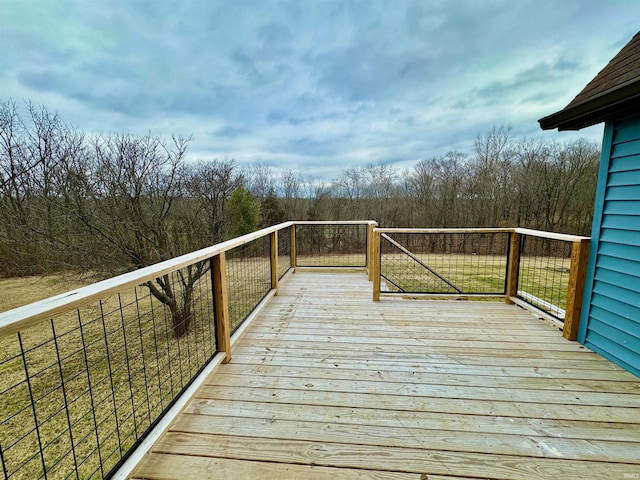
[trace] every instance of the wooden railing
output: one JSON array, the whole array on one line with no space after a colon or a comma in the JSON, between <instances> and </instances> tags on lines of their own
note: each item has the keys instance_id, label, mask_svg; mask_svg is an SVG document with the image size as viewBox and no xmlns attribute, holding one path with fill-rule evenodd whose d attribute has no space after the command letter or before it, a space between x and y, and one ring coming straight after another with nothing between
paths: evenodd
<instances>
[{"instance_id":1,"label":"wooden railing","mask_svg":"<svg viewBox=\"0 0 640 480\"><path fill-rule=\"evenodd\" d=\"M372 221L349 222L287 222L7 312L0 313L0 457L2 478L124 478L213 368L232 359L232 347L261 306L275 293L282 278L302 263L308 267L369 267ZM312 251L302 241L314 240Z\"/></svg>"},{"instance_id":2,"label":"wooden railing","mask_svg":"<svg viewBox=\"0 0 640 480\"><path fill-rule=\"evenodd\" d=\"M507 303L518 304L553 322L562 328L564 338L576 340L581 308L590 238L585 237L518 228L446 229L408 229L372 228L372 266L370 273L373 284L373 301L379 301L381 295L409 295L504 298Z\"/></svg>"},{"instance_id":3,"label":"wooden railing","mask_svg":"<svg viewBox=\"0 0 640 480\"><path fill-rule=\"evenodd\" d=\"M553 322L561 324L564 337L570 340L576 340L581 312L590 244L590 238L588 237L517 228L511 235L511 246L519 245L514 253L510 269L517 269L518 276L512 275L508 285L508 300L534 310L544 316L549 314ZM549 302L535 292L550 289L558 300ZM526 282L523 274L525 269L532 269L539 273ZM544 259L560 258L562 261L532 263L530 259L540 257ZM561 269L563 273L561 282L553 282L554 277L553 272ZM538 243L533 252L527 252L527 242ZM542 250L543 255L534 255ZM564 301L564 305L557 304Z\"/></svg>"},{"instance_id":4,"label":"wooden railing","mask_svg":"<svg viewBox=\"0 0 640 480\"><path fill-rule=\"evenodd\" d=\"M348 222L286 222L176 258L0 314L0 459L3 478L125 478L214 367L231 359L232 347L267 300L277 293L280 280L297 268L366 268L373 283L374 301L382 295L411 295L423 294L469 296L496 296L521 305L563 325L565 338L576 338L589 242L588 238L521 229L379 229L374 221ZM420 272L428 281L416 281L411 271Z\"/></svg>"}]
</instances>

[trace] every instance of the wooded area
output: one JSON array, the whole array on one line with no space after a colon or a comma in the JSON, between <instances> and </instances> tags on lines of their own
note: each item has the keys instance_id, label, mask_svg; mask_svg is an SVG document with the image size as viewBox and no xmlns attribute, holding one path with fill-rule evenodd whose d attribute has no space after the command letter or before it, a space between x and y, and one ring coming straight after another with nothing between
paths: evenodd
<instances>
[{"instance_id":1,"label":"wooded area","mask_svg":"<svg viewBox=\"0 0 640 480\"><path fill-rule=\"evenodd\" d=\"M536 139L515 139L508 127L497 127L475 139L472 155L454 151L439 157L428 157L405 170L386 163L347 168L331 181L309 178L297 170L277 171L259 159L250 168L241 168L231 159L193 162L185 158L190 139L175 137L169 142L152 135L138 136L127 134L91 135L70 126L44 107L27 104L24 114L13 100L0 103L0 277L68 271L92 271L99 275L112 275L148 265L285 220L326 220L371 219L386 227L524 227L588 235L592 217L599 153L598 146L582 140L556 144ZM196 268L185 277L185 283L194 282L206 270Z\"/></svg>"}]
</instances>

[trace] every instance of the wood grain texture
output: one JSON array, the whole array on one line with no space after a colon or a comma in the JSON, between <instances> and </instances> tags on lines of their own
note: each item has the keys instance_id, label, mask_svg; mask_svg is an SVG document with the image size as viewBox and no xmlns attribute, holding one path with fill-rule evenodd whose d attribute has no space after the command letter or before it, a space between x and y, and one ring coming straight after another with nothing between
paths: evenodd
<instances>
[{"instance_id":1,"label":"wood grain texture","mask_svg":"<svg viewBox=\"0 0 640 480\"><path fill-rule=\"evenodd\" d=\"M372 268L373 296L373 302L380 302L381 281L380 274L381 270L380 245L381 235L378 229L374 229L372 239Z\"/></svg>"},{"instance_id":2,"label":"wood grain texture","mask_svg":"<svg viewBox=\"0 0 640 480\"><path fill-rule=\"evenodd\" d=\"M270 239L270 257L271 279L271 288L277 291L278 287L279 277L278 258L278 232L271 232Z\"/></svg>"},{"instance_id":3,"label":"wood grain texture","mask_svg":"<svg viewBox=\"0 0 640 480\"><path fill-rule=\"evenodd\" d=\"M387 297L373 303L367 274L299 272L280 283L278 297L273 297L233 348L233 362L218 367L138 467L132 479L206 478L415 479L491 478L496 479L585 478L624 478L624 474L640 474L640 380L585 348L562 338L562 333L520 308L498 302L415 301Z\"/></svg>"},{"instance_id":4,"label":"wood grain texture","mask_svg":"<svg viewBox=\"0 0 640 480\"><path fill-rule=\"evenodd\" d=\"M589 240L581 242L573 242L572 248L569 281L566 306L566 314L564 319L563 332L563 337L573 341L577 339L579 324L584 293L585 281L590 245Z\"/></svg>"},{"instance_id":5,"label":"wood grain texture","mask_svg":"<svg viewBox=\"0 0 640 480\"><path fill-rule=\"evenodd\" d=\"M509 249L509 253L507 270L506 291L506 303L511 304L515 303L509 298L517 296L517 286L520 257L521 235L515 232L510 232Z\"/></svg>"},{"instance_id":6,"label":"wood grain texture","mask_svg":"<svg viewBox=\"0 0 640 480\"><path fill-rule=\"evenodd\" d=\"M228 363L231 359L230 322L229 313L227 271L225 253L223 252L212 258L211 268L212 270L212 281L214 292L215 318L216 344L218 351L225 352L225 358L224 363Z\"/></svg>"}]
</instances>

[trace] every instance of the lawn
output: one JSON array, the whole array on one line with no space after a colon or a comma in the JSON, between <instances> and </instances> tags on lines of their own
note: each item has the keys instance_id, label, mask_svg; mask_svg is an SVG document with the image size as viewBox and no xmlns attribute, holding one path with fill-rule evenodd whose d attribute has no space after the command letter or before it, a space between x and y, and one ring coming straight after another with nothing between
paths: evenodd
<instances>
[{"instance_id":1,"label":"lawn","mask_svg":"<svg viewBox=\"0 0 640 480\"><path fill-rule=\"evenodd\" d=\"M478 294L503 295L505 291L507 260L505 256L460 254L417 254L414 259L400 252L392 254L383 254L381 260L381 272L384 277L383 284L387 292L394 292L467 295ZM565 309L569 277L570 257L522 256L520 262L518 280L518 291L523 292L540 300L530 302L546 310L545 303Z\"/></svg>"},{"instance_id":2,"label":"lawn","mask_svg":"<svg viewBox=\"0 0 640 480\"><path fill-rule=\"evenodd\" d=\"M2 291L2 295L0 295L0 312L16 308L20 306L25 305L87 285L95 281L93 276L73 274L50 274L52 275L21 277L17 278L0 279L0 291Z\"/></svg>"}]
</instances>

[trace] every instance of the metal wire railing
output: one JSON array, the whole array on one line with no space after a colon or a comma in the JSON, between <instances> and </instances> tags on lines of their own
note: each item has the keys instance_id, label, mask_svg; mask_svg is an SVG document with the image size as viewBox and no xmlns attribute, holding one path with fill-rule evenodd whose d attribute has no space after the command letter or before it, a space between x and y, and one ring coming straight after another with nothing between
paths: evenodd
<instances>
[{"instance_id":1,"label":"metal wire railing","mask_svg":"<svg viewBox=\"0 0 640 480\"><path fill-rule=\"evenodd\" d=\"M374 300L382 282L390 293L482 294L500 295L562 317L545 304L566 309L565 326L575 314L579 299L577 283L588 247L588 239L516 229L497 229L442 231L374 230L374 222L335 223L288 222L40 302L0 314L0 470L4 479L106 478L126 465L128 457L156 427L193 381L209 364L231 358L231 334L241 335L240 327L292 266L368 267L374 283Z\"/></svg>"},{"instance_id":2,"label":"metal wire railing","mask_svg":"<svg viewBox=\"0 0 640 480\"><path fill-rule=\"evenodd\" d=\"M1 391L0 438L4 478L104 478L121 463L129 450L135 446L189 384L216 352L214 309L211 299L211 279L206 266L201 266L191 288L185 289L188 267L167 273L152 287L145 285L134 286L59 315L53 315L50 320L2 337L0 352ZM155 288L165 293L172 290L176 306L171 306L153 293Z\"/></svg>"},{"instance_id":3,"label":"metal wire railing","mask_svg":"<svg viewBox=\"0 0 640 480\"><path fill-rule=\"evenodd\" d=\"M395 229L374 228L372 233L370 278L373 282L373 301L379 301L382 294L428 294L465 296L469 295L502 297L509 303L516 303L561 326L565 338L575 340L577 336L588 257L590 239L585 237L519 228L447 229Z\"/></svg>"},{"instance_id":4,"label":"metal wire railing","mask_svg":"<svg viewBox=\"0 0 640 480\"><path fill-rule=\"evenodd\" d=\"M572 243L567 241L555 239L538 237L530 235L522 235L521 240L518 270L517 297L554 317L564 322L570 274Z\"/></svg>"},{"instance_id":5,"label":"metal wire railing","mask_svg":"<svg viewBox=\"0 0 640 480\"><path fill-rule=\"evenodd\" d=\"M291 269L291 233L292 227L290 226L280 230L278 233L278 279L282 279L287 272Z\"/></svg>"},{"instance_id":6,"label":"metal wire railing","mask_svg":"<svg viewBox=\"0 0 640 480\"><path fill-rule=\"evenodd\" d=\"M0 314L0 470L2 479L65 479L106 478L127 468L129 455L142 444L147 435L158 435L163 418L192 383L212 362L230 358L232 336L295 262L294 222L286 222L236 239L30 305ZM332 231L329 226L322 232L336 238L335 255L346 255L349 264L365 265L367 222L357 222L358 227L343 225ZM297 246L304 251L304 230Z\"/></svg>"},{"instance_id":7,"label":"metal wire railing","mask_svg":"<svg viewBox=\"0 0 640 480\"><path fill-rule=\"evenodd\" d=\"M270 236L264 236L227 252L227 270L229 294L229 317L232 334L238 329L249 315L268 293L271 289L271 271Z\"/></svg>"},{"instance_id":8,"label":"metal wire railing","mask_svg":"<svg viewBox=\"0 0 640 480\"><path fill-rule=\"evenodd\" d=\"M509 232L475 233L471 232L397 233L381 234L380 253L380 271L385 292L390 293L459 294L505 295L506 273L509 239Z\"/></svg>"},{"instance_id":9,"label":"metal wire railing","mask_svg":"<svg viewBox=\"0 0 640 480\"><path fill-rule=\"evenodd\" d=\"M367 257L367 238L368 222L354 223L328 223L314 222L312 223L295 224L296 252L296 266L303 267L366 267Z\"/></svg>"}]
</instances>

